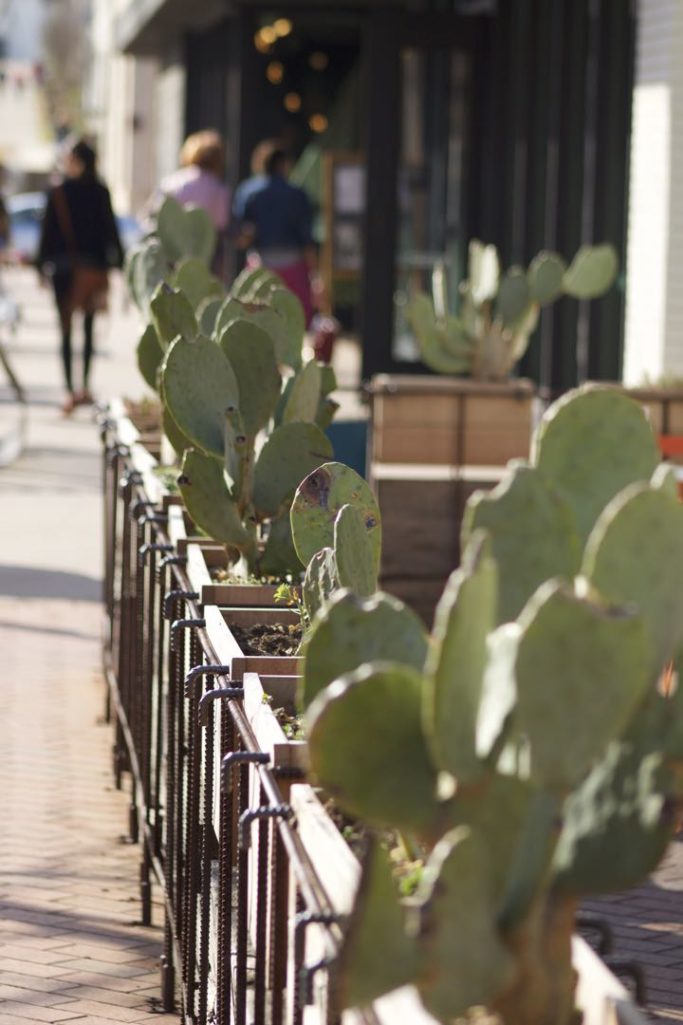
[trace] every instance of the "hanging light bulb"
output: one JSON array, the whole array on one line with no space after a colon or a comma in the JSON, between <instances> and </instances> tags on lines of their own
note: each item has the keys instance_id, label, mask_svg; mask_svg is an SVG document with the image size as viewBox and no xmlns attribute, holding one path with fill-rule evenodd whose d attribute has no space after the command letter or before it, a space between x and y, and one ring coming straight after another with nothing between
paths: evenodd
<instances>
[{"instance_id":1,"label":"hanging light bulb","mask_svg":"<svg viewBox=\"0 0 683 1025\"><path fill-rule=\"evenodd\" d=\"M271 84L279 84L282 82L284 74L284 69L282 64L277 61L271 61L266 68L266 77Z\"/></svg>"},{"instance_id":2,"label":"hanging light bulb","mask_svg":"<svg viewBox=\"0 0 683 1025\"><path fill-rule=\"evenodd\" d=\"M282 38L291 34L293 27L291 20L284 18L277 18L273 24L273 28L278 37Z\"/></svg>"},{"instance_id":3,"label":"hanging light bulb","mask_svg":"<svg viewBox=\"0 0 683 1025\"><path fill-rule=\"evenodd\" d=\"M283 102L287 111L291 113L296 113L301 109L302 103L301 96L295 92L289 92L285 97Z\"/></svg>"},{"instance_id":4,"label":"hanging light bulb","mask_svg":"<svg viewBox=\"0 0 683 1025\"><path fill-rule=\"evenodd\" d=\"M316 71L324 71L328 66L329 62L329 58L327 54L321 51L315 51L309 55L309 66Z\"/></svg>"},{"instance_id":5,"label":"hanging light bulb","mask_svg":"<svg viewBox=\"0 0 683 1025\"><path fill-rule=\"evenodd\" d=\"M328 119L324 114L316 113L309 118L308 124L312 131L319 134L325 131L328 126Z\"/></svg>"}]
</instances>

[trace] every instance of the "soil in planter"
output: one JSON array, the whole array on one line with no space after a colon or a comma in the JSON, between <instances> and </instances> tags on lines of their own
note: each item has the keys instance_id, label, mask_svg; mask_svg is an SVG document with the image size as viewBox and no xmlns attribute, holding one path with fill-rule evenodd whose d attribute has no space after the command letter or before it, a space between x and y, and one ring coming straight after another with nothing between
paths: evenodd
<instances>
[{"instance_id":1,"label":"soil in planter","mask_svg":"<svg viewBox=\"0 0 683 1025\"><path fill-rule=\"evenodd\" d=\"M297 656L302 638L301 624L261 624L248 627L231 626L231 631L245 655L258 656Z\"/></svg>"},{"instance_id":2,"label":"soil in planter","mask_svg":"<svg viewBox=\"0 0 683 1025\"><path fill-rule=\"evenodd\" d=\"M387 829L379 832L379 841L388 853L392 866L393 874L401 897L411 897L418 888L424 870L424 858L420 856L412 857L406 852L402 839L396 831ZM332 797L323 802L325 810L334 823L354 855L361 861L365 853L371 831L365 824L341 811Z\"/></svg>"}]
</instances>

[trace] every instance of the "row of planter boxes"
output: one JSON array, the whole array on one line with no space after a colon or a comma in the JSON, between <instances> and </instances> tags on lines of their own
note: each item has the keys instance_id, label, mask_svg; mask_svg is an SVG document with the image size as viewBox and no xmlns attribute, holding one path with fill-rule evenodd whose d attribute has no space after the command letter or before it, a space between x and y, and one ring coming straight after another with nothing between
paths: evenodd
<instances>
[{"instance_id":1,"label":"row of planter boxes","mask_svg":"<svg viewBox=\"0 0 683 1025\"><path fill-rule=\"evenodd\" d=\"M204 1025L328 1025L338 1020L327 968L338 947L341 926L352 905L360 866L306 777L306 743L287 737L273 709L293 711L300 659L290 656L248 656L241 649L231 628L266 621L288 623L294 614L273 604L272 587L216 582L215 571L225 564L221 548L195 536L178 502L162 485L153 451L143 443L122 408L114 406L103 428L106 551L104 661L109 688L108 712L115 726L114 769L118 786L131 786L130 832L141 845L141 896L143 921L151 920L151 887L161 886L165 910L165 939L160 988L165 1009L179 1006L184 1020ZM622 986L609 974L582 940L576 939L575 961L580 974L579 997L586 1025L642 1021ZM343 1012L343 1024L427 1025L431 1021L410 987L379 1000L368 1012Z\"/></svg>"}]
</instances>

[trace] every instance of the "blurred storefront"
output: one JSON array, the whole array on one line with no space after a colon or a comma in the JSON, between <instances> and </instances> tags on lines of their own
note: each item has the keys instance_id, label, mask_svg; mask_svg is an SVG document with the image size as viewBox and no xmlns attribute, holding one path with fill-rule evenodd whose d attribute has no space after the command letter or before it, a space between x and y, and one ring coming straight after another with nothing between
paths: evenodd
<instances>
[{"instance_id":1,"label":"blurred storefront","mask_svg":"<svg viewBox=\"0 0 683 1025\"><path fill-rule=\"evenodd\" d=\"M415 346L401 313L406 292L415 282L427 286L434 263L444 261L453 286L464 274L467 241L474 236L498 244L504 263L527 262L540 248L553 248L570 257L582 242L612 241L624 259L635 13L627 0L357 0L337 6L318 0L274 4L249 0L118 0L112 31L115 49L156 68L154 113L146 116L154 142L156 178L169 171L184 133L209 126L224 131L229 147L228 179L234 184L248 174L251 149L266 136L284 137L297 159L295 177L308 188L318 205L321 258L338 315L362 340L364 377L378 371L415 370ZM622 287L590 309L563 301L544 314L524 371L555 390L586 377L619 378L624 334Z\"/></svg>"}]
</instances>

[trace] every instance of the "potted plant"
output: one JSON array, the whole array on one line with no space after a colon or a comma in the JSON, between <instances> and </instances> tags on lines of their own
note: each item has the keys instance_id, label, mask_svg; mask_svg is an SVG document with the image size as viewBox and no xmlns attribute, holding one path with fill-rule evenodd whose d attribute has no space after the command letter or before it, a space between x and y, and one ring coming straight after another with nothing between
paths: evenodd
<instances>
[{"instance_id":1,"label":"potted plant","mask_svg":"<svg viewBox=\"0 0 683 1025\"><path fill-rule=\"evenodd\" d=\"M642 410L624 395L606 388L586 388L561 400L547 413L535 437L530 464L514 464L497 490L470 502L465 523L466 557L445 591L425 658L416 645L397 656L371 655L379 629L366 600L339 593L317 617L307 644L303 689L310 762L315 777L344 808L375 830L398 829L424 861L423 877L413 902L399 901L390 864L380 843L369 843L333 973L336 1008L369 1006L410 984L436 1021L451 1022L482 1006L506 1025L566 1025L578 1022L573 934L575 912L582 896L634 886L656 866L677 826L683 764L683 690L671 686L669 668L683 652L683 511L670 473L660 467L657 445ZM383 630L386 647L408 633L395 622Z\"/></svg>"},{"instance_id":2,"label":"potted plant","mask_svg":"<svg viewBox=\"0 0 683 1025\"><path fill-rule=\"evenodd\" d=\"M406 315L418 341L422 359L435 375L380 375L371 382L370 478L376 490L385 519L384 563L381 576L386 588L420 605L431 619L435 597L461 556L453 521L459 522L471 492L496 485L508 460L526 455L537 412L536 388L531 381L512 377L515 366L525 353L543 307L564 295L584 300L605 294L617 273L617 256L612 246L581 247L568 267L559 253L540 252L526 269L515 265L503 273L496 247L473 240L469 247L468 278L459 285L457 310L452 311L443 267L434 271L432 296L419 292L408 300ZM402 569L403 553L408 544L421 554L409 570ZM435 518L424 517L425 493Z\"/></svg>"}]
</instances>

